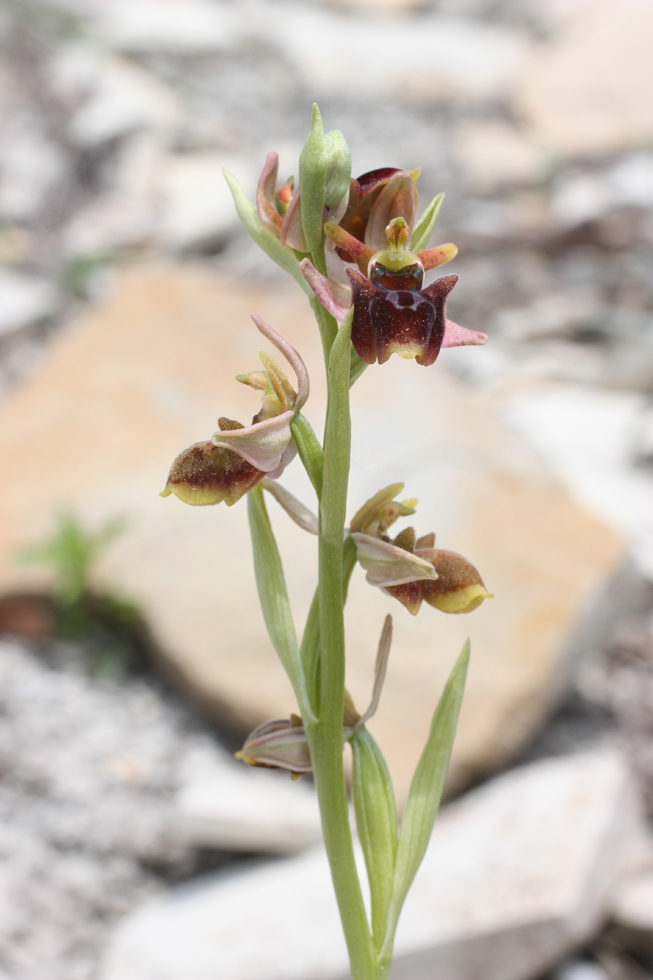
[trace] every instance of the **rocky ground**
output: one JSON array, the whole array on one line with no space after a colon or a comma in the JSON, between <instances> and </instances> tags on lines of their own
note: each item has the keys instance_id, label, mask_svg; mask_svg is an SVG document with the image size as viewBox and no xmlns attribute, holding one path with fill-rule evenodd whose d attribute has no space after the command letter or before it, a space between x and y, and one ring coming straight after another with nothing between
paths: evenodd
<instances>
[{"instance_id":1,"label":"rocky ground","mask_svg":"<svg viewBox=\"0 0 653 980\"><path fill-rule=\"evenodd\" d=\"M387 163L422 167L422 200L445 188L440 237L460 245L452 317L492 335L487 359L450 361L470 383L517 391L533 381L570 387L580 443L602 423L602 405L620 405L622 428L606 426L602 442L614 455L597 461L590 489L547 439L548 429L532 405L516 410L515 424L543 434L538 447L571 486L630 535L641 573L653 570L653 525L645 501L653 457L653 161L646 135L653 124L640 106L642 57L632 36L648 36L647 5L640 5L640 27L622 28L613 3L598 13L544 0L385 0L371 16L364 0L334 2L141 2L136 8L116 0L6 0L0 16L0 392L7 396L47 355L49 341L81 309L111 294L117 268L154 256L198 261L244 283L277 277L236 224L220 172L225 165L251 190L267 150L276 148L289 169L306 133L310 103L317 97L327 124L345 131L359 172ZM213 732L187 707L146 677L121 684L89 677L73 658L7 644L0 649L0 975L9 980L90 980L116 921L146 896L228 858L181 842L175 798L196 753L216 751ZM602 648L587 651L563 703L521 762L614 738L626 747L640 778L653 818L653 601L645 589L634 610L628 602ZM557 980L637 980L648 967L609 932L578 962L562 966ZM621 78L612 118L603 91L605 26L609 27L611 76ZM316 36L325 50L341 52L336 72L312 45ZM541 409L547 417L560 406L553 399ZM432 51L444 37L436 73Z\"/></svg>"}]
</instances>

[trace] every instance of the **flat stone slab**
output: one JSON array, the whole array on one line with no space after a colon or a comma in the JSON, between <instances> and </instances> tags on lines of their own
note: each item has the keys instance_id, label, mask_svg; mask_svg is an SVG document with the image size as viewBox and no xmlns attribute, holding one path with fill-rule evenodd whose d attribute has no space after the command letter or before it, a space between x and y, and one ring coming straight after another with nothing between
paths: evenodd
<instances>
[{"instance_id":1,"label":"flat stone slab","mask_svg":"<svg viewBox=\"0 0 653 980\"><path fill-rule=\"evenodd\" d=\"M138 601L151 625L163 660L183 685L222 720L244 731L295 709L292 692L266 634L256 595L245 505L194 508L159 496L175 454L195 442L209 438L221 414L247 423L259 406L253 391L235 382L234 376L255 369L263 342L248 316L254 311L284 333L305 358L313 383L306 413L319 433L323 421L324 389L321 349L305 296L294 286L276 289L227 283L200 266L167 264L139 267L124 274L110 300L86 313L55 340L41 369L0 407L0 590L44 585L45 572L15 563L16 548L51 534L57 508L70 505L91 528L120 513L129 516L129 530L112 547L100 569L100 578ZM382 486L404 479L406 496L421 498L414 521L418 534L437 531L439 546L461 552L479 568L494 599L469 616L448 616L425 606L415 619L396 601L366 584L359 569L354 573L347 612L349 689L361 710L369 701L377 641L387 611L395 618L395 635L384 696L371 728L386 753L400 799L404 797L444 681L467 636L472 640L472 664L453 761L452 780L457 786L504 763L536 729L561 685L573 640L623 555L621 539L578 506L523 441L496 421L486 395L448 375L446 350L430 370L396 358L366 371L353 390L353 439L350 514ZM315 585L316 540L295 526L271 499L270 516L278 534L298 628L304 623ZM297 460L280 481L310 506L316 506L310 485ZM483 349L468 349L465 356L483 358Z\"/></svg>"},{"instance_id":2,"label":"flat stone slab","mask_svg":"<svg viewBox=\"0 0 653 980\"><path fill-rule=\"evenodd\" d=\"M427 853L405 907L397 938L394 980L518 980L536 976L588 939L601 921L611 892L629 862L632 847L641 832L638 804L628 769L618 754L606 750L549 760L507 773L446 808L438 820ZM110 947L100 980L340 980L348 975L346 955L324 852L318 847L301 856L236 874L216 875L157 898L125 918Z\"/></svg>"}]
</instances>

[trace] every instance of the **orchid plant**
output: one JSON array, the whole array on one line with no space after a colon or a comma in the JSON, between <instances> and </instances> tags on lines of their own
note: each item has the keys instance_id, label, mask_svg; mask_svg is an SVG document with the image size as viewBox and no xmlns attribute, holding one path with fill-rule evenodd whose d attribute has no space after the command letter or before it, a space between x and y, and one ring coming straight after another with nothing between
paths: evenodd
<instances>
[{"instance_id":1,"label":"orchid plant","mask_svg":"<svg viewBox=\"0 0 653 980\"><path fill-rule=\"evenodd\" d=\"M393 353L424 366L433 365L442 347L485 344L487 336L446 319L446 299L458 277L446 274L424 288L424 274L456 256L454 244L427 247L442 201L440 193L416 219L418 171L382 168L352 180L350 151L340 131L324 132L319 109L314 105L311 130L299 160L298 184L291 178L278 187L278 156L268 154L252 205L233 174L225 173L239 217L252 238L306 292L320 331L329 395L322 443L303 411L309 395L309 378L302 358L273 327L254 315L255 326L293 368L293 383L270 353L261 353L262 368L236 379L262 392L262 407L249 426L222 416L212 438L184 450L173 463L163 495L173 494L189 505L233 504L246 495L259 596L269 636L292 684L298 707L288 718L268 721L251 733L237 757L251 765L286 769L294 779L312 773L318 796L326 849L350 959L352 980L375 980L389 975L396 929L403 903L425 852L439 806L459 713L469 655L468 642L459 656L437 706L399 825L392 784L384 757L366 725L379 704L392 640L392 618L387 616L381 632L370 706L359 714L345 687L346 652L343 613L349 582L357 563L366 571L366 580L416 615L423 601L446 614L468 613L490 597L476 568L461 555L435 548L435 535L405 527L392 540L388 533L394 522L415 513L416 500L399 500L404 484L386 486L363 504L347 525L346 509L350 462L350 388L368 365L385 362ZM300 642L296 631L280 555L267 511L264 491L271 494L297 524L318 538L317 586ZM368 917L355 861L343 760L344 743L350 744L353 758L352 793L358 835L366 866L372 914ZM316 494L317 516L277 482L296 455L305 468Z\"/></svg>"}]
</instances>

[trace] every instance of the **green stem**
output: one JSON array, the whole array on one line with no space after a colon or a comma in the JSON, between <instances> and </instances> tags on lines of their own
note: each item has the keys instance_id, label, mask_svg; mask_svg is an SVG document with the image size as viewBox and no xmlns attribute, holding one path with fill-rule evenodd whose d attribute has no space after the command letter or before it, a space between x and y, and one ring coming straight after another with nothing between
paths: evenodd
<instances>
[{"instance_id":1,"label":"green stem","mask_svg":"<svg viewBox=\"0 0 653 980\"><path fill-rule=\"evenodd\" d=\"M349 954L352 980L374 980L378 972L373 944L354 859L343 765L343 725L345 662L343 587L344 528L350 459L350 430L349 383L351 315L347 315L332 346L327 370L328 399L324 446L323 492L320 504L318 604L319 609L320 683L319 720L306 726L310 746L325 843Z\"/></svg>"}]
</instances>

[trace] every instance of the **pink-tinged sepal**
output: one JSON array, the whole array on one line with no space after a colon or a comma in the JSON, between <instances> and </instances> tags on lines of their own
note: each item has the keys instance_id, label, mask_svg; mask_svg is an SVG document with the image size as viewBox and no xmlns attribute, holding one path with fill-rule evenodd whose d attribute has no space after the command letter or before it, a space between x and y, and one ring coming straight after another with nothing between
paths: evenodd
<instances>
[{"instance_id":1,"label":"pink-tinged sepal","mask_svg":"<svg viewBox=\"0 0 653 980\"><path fill-rule=\"evenodd\" d=\"M444 348L464 346L481 346L486 344L488 340L488 335L483 332L471 330L447 319L445 323L445 331L442 346Z\"/></svg>"},{"instance_id":2,"label":"pink-tinged sepal","mask_svg":"<svg viewBox=\"0 0 653 980\"><path fill-rule=\"evenodd\" d=\"M366 581L370 584L384 589L424 580L436 580L437 574L432 564L427 560L423 559L396 545L366 534L355 532L352 537L356 544L358 561L366 572Z\"/></svg>"},{"instance_id":3,"label":"pink-tinged sepal","mask_svg":"<svg viewBox=\"0 0 653 980\"><path fill-rule=\"evenodd\" d=\"M305 258L299 264L300 271L323 306L337 321L342 322L351 305L351 289L333 280L327 278L317 271L309 259Z\"/></svg>"},{"instance_id":4,"label":"pink-tinged sepal","mask_svg":"<svg viewBox=\"0 0 653 980\"><path fill-rule=\"evenodd\" d=\"M280 233L280 242L284 247L288 246L300 252L306 252L310 251L307 244L302 227L300 190L298 190L292 198L282 222Z\"/></svg>"},{"instance_id":5,"label":"pink-tinged sepal","mask_svg":"<svg viewBox=\"0 0 653 980\"><path fill-rule=\"evenodd\" d=\"M258 182L256 198L257 211L261 223L278 237L282 226L282 218L275 205L276 186L278 170L278 154L272 151L267 157Z\"/></svg>"},{"instance_id":6,"label":"pink-tinged sepal","mask_svg":"<svg viewBox=\"0 0 653 980\"><path fill-rule=\"evenodd\" d=\"M406 171L399 171L391 176L376 199L371 209L365 230L364 239L365 243L376 251L380 251L386 248L386 228L392 220L400 217L404 219L407 226L412 227L417 203L417 194L413 175Z\"/></svg>"},{"instance_id":7,"label":"pink-tinged sepal","mask_svg":"<svg viewBox=\"0 0 653 980\"><path fill-rule=\"evenodd\" d=\"M451 243L447 243L430 249L421 251L417 253L425 271L428 271L438 267L452 260L458 254L458 247Z\"/></svg>"}]
</instances>

